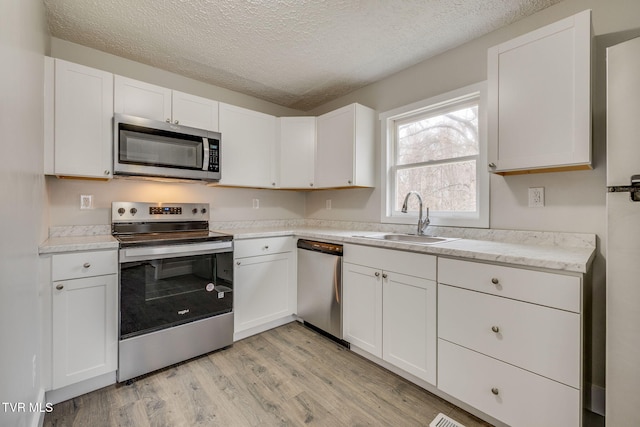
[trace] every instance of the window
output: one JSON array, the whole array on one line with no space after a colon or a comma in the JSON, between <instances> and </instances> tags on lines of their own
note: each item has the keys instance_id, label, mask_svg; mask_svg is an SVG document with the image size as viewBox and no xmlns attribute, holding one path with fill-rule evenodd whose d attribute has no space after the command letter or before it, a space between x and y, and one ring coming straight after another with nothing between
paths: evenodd
<instances>
[{"instance_id":1,"label":"window","mask_svg":"<svg viewBox=\"0 0 640 427\"><path fill-rule=\"evenodd\" d=\"M424 208L429 207L431 224L436 225L472 227L488 227L488 192L489 177L486 167L486 151L485 85L483 83L470 86L381 114L383 130L382 137L386 150L383 150L383 177L382 184L384 192L382 222L414 224L417 220L419 206L417 197L410 197L407 212L402 214L401 210L406 194L415 190L421 195Z\"/></svg>"}]
</instances>

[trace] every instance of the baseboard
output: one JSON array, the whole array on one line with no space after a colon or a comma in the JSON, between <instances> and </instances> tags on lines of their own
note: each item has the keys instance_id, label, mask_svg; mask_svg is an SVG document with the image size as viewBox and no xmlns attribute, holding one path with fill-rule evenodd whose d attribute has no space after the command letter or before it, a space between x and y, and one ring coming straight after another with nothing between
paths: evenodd
<instances>
[{"instance_id":1,"label":"baseboard","mask_svg":"<svg viewBox=\"0 0 640 427\"><path fill-rule=\"evenodd\" d=\"M56 404L90 392L116 383L116 370L105 374L58 389L49 391L46 392L46 397L47 403Z\"/></svg>"},{"instance_id":2,"label":"baseboard","mask_svg":"<svg viewBox=\"0 0 640 427\"><path fill-rule=\"evenodd\" d=\"M606 388L596 385L586 383L586 389L589 390L589 396L585 400L585 409L586 409L598 415L605 416L606 402Z\"/></svg>"},{"instance_id":3,"label":"baseboard","mask_svg":"<svg viewBox=\"0 0 640 427\"><path fill-rule=\"evenodd\" d=\"M282 318L278 319L247 329L234 333L233 340L235 342L256 334L281 326L285 324L290 323L296 320L296 315L289 315Z\"/></svg>"}]
</instances>

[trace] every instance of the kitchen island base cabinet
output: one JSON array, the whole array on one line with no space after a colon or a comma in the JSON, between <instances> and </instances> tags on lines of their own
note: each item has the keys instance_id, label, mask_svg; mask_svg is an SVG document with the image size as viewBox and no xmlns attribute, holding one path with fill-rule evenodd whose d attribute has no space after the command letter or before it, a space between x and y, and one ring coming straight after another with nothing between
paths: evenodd
<instances>
[{"instance_id":1,"label":"kitchen island base cabinet","mask_svg":"<svg viewBox=\"0 0 640 427\"><path fill-rule=\"evenodd\" d=\"M294 320L297 299L296 284L297 267L296 269L295 240L291 237L276 237L270 238L239 240L235 241L234 292L234 340L236 341Z\"/></svg>"}]
</instances>

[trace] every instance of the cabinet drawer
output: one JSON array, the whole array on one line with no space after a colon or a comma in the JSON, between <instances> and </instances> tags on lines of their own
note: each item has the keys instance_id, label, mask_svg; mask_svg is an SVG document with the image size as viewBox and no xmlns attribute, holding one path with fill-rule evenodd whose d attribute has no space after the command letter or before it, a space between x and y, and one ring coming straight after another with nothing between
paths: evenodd
<instances>
[{"instance_id":1,"label":"cabinet drawer","mask_svg":"<svg viewBox=\"0 0 640 427\"><path fill-rule=\"evenodd\" d=\"M509 425L522 427L557 426L580 426L581 402L579 390L575 389L448 342L441 339L438 346L438 388L448 394Z\"/></svg>"},{"instance_id":2,"label":"cabinet drawer","mask_svg":"<svg viewBox=\"0 0 640 427\"><path fill-rule=\"evenodd\" d=\"M579 313L581 309L581 281L580 277L529 270L443 258L438 259L438 281L441 283L538 304Z\"/></svg>"},{"instance_id":3,"label":"cabinet drawer","mask_svg":"<svg viewBox=\"0 0 640 427\"><path fill-rule=\"evenodd\" d=\"M239 240L234 240L234 258L240 258L272 254L293 251L296 246L296 239L291 236L282 236L280 237L275 237Z\"/></svg>"},{"instance_id":4,"label":"cabinet drawer","mask_svg":"<svg viewBox=\"0 0 640 427\"><path fill-rule=\"evenodd\" d=\"M449 341L574 387L580 388L581 334L580 314L564 311L439 284L438 295L438 336Z\"/></svg>"},{"instance_id":5,"label":"cabinet drawer","mask_svg":"<svg viewBox=\"0 0 640 427\"><path fill-rule=\"evenodd\" d=\"M355 264L369 266L373 266L382 270L397 272L408 275L432 280L436 280L436 257L431 255L397 250L382 249L368 246L354 245L344 245L344 261Z\"/></svg>"},{"instance_id":6,"label":"cabinet drawer","mask_svg":"<svg viewBox=\"0 0 640 427\"><path fill-rule=\"evenodd\" d=\"M52 280L55 281L118 273L118 262L117 251L92 251L90 252L81 252L52 255Z\"/></svg>"}]
</instances>

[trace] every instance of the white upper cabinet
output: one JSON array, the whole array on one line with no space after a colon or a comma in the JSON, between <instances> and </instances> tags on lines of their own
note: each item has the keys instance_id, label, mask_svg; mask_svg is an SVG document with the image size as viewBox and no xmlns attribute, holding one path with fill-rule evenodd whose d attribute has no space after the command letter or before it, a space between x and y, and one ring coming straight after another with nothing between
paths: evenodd
<instances>
[{"instance_id":1,"label":"white upper cabinet","mask_svg":"<svg viewBox=\"0 0 640 427\"><path fill-rule=\"evenodd\" d=\"M316 130L316 117L280 117L279 122L279 169L280 175L279 184L280 188L289 188L310 189L314 188L315 154Z\"/></svg>"},{"instance_id":2,"label":"white upper cabinet","mask_svg":"<svg viewBox=\"0 0 640 427\"><path fill-rule=\"evenodd\" d=\"M315 187L320 188L347 187L375 187L375 175L374 171L375 147L374 141L375 111L360 104L351 104L349 105L317 117L316 167L315 176Z\"/></svg>"},{"instance_id":3,"label":"white upper cabinet","mask_svg":"<svg viewBox=\"0 0 640 427\"><path fill-rule=\"evenodd\" d=\"M112 177L112 127L113 105L113 74L58 59L54 59L54 66L48 61L48 71L54 70L53 92L50 85L51 77L45 78L45 105L53 105L53 119L51 119L51 108L45 108L45 129L49 129L49 137L45 137L45 172L61 176L73 176L104 179ZM50 138L53 120L53 139Z\"/></svg>"},{"instance_id":4,"label":"white upper cabinet","mask_svg":"<svg viewBox=\"0 0 640 427\"><path fill-rule=\"evenodd\" d=\"M489 171L499 173L518 173L587 169L591 168L591 98L592 44L591 11L587 10L575 15L488 49L488 81L489 93L488 102L489 124Z\"/></svg>"},{"instance_id":5,"label":"white upper cabinet","mask_svg":"<svg viewBox=\"0 0 640 427\"><path fill-rule=\"evenodd\" d=\"M227 104L220 103L219 113L220 119L220 131L222 135L221 150L221 158L222 178L219 183L221 185L263 188L277 188L277 183L275 177L275 163L277 131L277 117Z\"/></svg>"},{"instance_id":6,"label":"white upper cabinet","mask_svg":"<svg viewBox=\"0 0 640 427\"><path fill-rule=\"evenodd\" d=\"M128 78L116 75L114 99L115 105L115 112L140 117L161 121L169 122L186 126L214 131L218 131L218 102L213 100L177 91Z\"/></svg>"}]
</instances>

